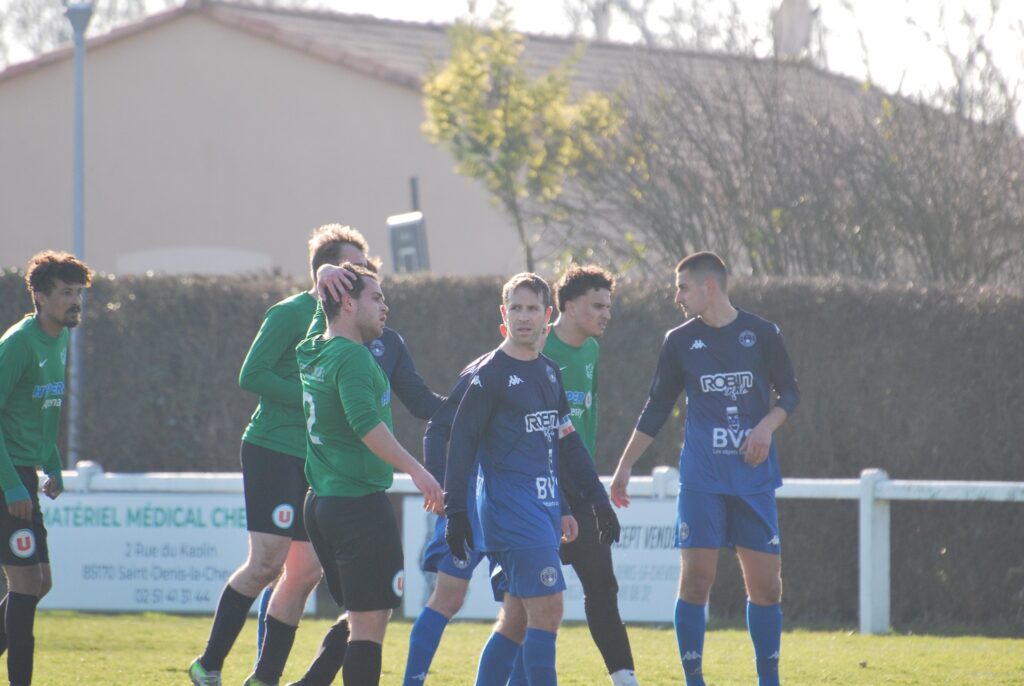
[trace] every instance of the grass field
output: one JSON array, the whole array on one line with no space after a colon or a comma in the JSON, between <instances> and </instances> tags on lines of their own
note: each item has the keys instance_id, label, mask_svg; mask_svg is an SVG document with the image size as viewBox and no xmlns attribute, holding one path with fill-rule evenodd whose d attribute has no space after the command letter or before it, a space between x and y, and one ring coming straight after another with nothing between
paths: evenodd
<instances>
[{"instance_id":1,"label":"grass field","mask_svg":"<svg viewBox=\"0 0 1024 686\"><path fill-rule=\"evenodd\" d=\"M864 637L847 630L794 630L784 634L782 673L784 684L985 684L1024 684L1024 638L906 635ZM39 613L36 623L35 683L45 686L120 684L136 686L188 685L184 670L205 644L211 618L206 616L140 615L107 615L52 611ZM436 686L473 683L478 654L490 631L489 624L455 622L446 633L428 681ZM744 629L713 629L707 636L704 665L708 684L756 684L750 643ZM672 628L629 628L640 680L646 686L683 683ZM609 683L586 627L573 624L562 629L558 649L559 680L561 685L598 686ZM299 676L316 650L329 621L305 620L301 625L283 684ZM390 625L385 646L383 684L401 684L410 623L401 620ZM250 671L254 654L255 623L249 620L224 670L224 684L239 686Z\"/></svg>"}]
</instances>

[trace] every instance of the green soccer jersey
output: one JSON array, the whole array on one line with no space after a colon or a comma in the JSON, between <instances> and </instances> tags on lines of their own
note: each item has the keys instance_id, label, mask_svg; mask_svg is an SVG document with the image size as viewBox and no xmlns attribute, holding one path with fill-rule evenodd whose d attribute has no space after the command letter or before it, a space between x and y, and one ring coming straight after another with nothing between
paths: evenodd
<instances>
[{"instance_id":1,"label":"green soccer jersey","mask_svg":"<svg viewBox=\"0 0 1024 686\"><path fill-rule=\"evenodd\" d=\"M573 426L580 435L592 458L595 456L598 408L598 381L597 368L599 352L599 345L596 339L588 337L580 348L571 346L559 339L553 327L547 338L543 353L559 365L564 388L570 405Z\"/></svg>"},{"instance_id":2,"label":"green soccer jersey","mask_svg":"<svg viewBox=\"0 0 1024 686\"><path fill-rule=\"evenodd\" d=\"M296 356L296 345L304 339L317 305L317 300L306 291L285 299L269 308L241 368L238 381L241 387L260 396L259 403L241 438L245 441L281 453L303 459L306 454L306 421L303 413L302 388Z\"/></svg>"},{"instance_id":3,"label":"green soccer jersey","mask_svg":"<svg viewBox=\"0 0 1024 686\"><path fill-rule=\"evenodd\" d=\"M34 315L29 315L7 330L0 339L0 486L9 500L25 500L28 496L14 466L42 467L47 474L59 480L61 476L61 459L56 442L65 387L65 370L69 332L64 327L56 338L43 332Z\"/></svg>"},{"instance_id":4,"label":"green soccer jersey","mask_svg":"<svg viewBox=\"0 0 1024 686\"><path fill-rule=\"evenodd\" d=\"M362 345L343 337L324 338L321 334L304 339L297 348L303 394L303 408L306 416L307 442L305 473L310 486L318 496L341 496L356 497L386 490L393 482L393 467L379 458L363 443L362 438L382 422L391 430L390 383L368 349Z\"/></svg>"}]
</instances>

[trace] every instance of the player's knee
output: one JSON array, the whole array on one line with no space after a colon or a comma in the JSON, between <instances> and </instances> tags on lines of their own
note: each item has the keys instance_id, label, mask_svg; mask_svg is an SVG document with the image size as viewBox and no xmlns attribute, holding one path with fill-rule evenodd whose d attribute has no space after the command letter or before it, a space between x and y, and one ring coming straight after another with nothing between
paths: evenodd
<instances>
[{"instance_id":1,"label":"player's knee","mask_svg":"<svg viewBox=\"0 0 1024 686\"><path fill-rule=\"evenodd\" d=\"M279 561L275 556L264 556L257 558L250 558L245 566L244 571L251 581L260 586L264 586L268 585L277 579L281 572L283 564L283 560Z\"/></svg>"},{"instance_id":2,"label":"player's knee","mask_svg":"<svg viewBox=\"0 0 1024 686\"><path fill-rule=\"evenodd\" d=\"M499 633L517 643L522 643L524 639L527 626L526 615L518 613L510 613L502 609L499 614L497 621L494 627L494 632Z\"/></svg>"},{"instance_id":3,"label":"player's knee","mask_svg":"<svg viewBox=\"0 0 1024 686\"><path fill-rule=\"evenodd\" d=\"M702 571L691 570L684 574L680 582L680 596L684 601L694 604L705 604L708 600L709 594L715 578L714 574L710 574Z\"/></svg>"},{"instance_id":4,"label":"player's knee","mask_svg":"<svg viewBox=\"0 0 1024 686\"><path fill-rule=\"evenodd\" d=\"M748 584L748 596L751 602L757 605L768 606L777 604L781 602L782 594L782 581L780 576L757 579L756 583Z\"/></svg>"},{"instance_id":5,"label":"player's knee","mask_svg":"<svg viewBox=\"0 0 1024 686\"><path fill-rule=\"evenodd\" d=\"M450 619L460 610L464 603L466 592L464 589L458 589L452 588L439 592L437 591L432 595L427 604L430 608Z\"/></svg>"},{"instance_id":6,"label":"player's knee","mask_svg":"<svg viewBox=\"0 0 1024 686\"><path fill-rule=\"evenodd\" d=\"M306 567L296 570L286 570L287 577L292 579L295 584L303 590L307 592L315 588L323 576L322 570L318 565Z\"/></svg>"}]
</instances>

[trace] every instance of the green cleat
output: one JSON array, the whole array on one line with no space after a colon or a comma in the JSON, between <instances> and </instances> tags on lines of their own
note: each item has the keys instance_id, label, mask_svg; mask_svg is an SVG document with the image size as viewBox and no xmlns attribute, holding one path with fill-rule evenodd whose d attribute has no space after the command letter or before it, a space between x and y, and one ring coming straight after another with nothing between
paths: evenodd
<instances>
[{"instance_id":1,"label":"green cleat","mask_svg":"<svg viewBox=\"0 0 1024 686\"><path fill-rule=\"evenodd\" d=\"M242 686L279 686L278 682L272 683L268 683L260 680L253 674L248 677Z\"/></svg>"},{"instance_id":2,"label":"green cleat","mask_svg":"<svg viewBox=\"0 0 1024 686\"><path fill-rule=\"evenodd\" d=\"M207 671L202 665L198 658L189 666L188 674L193 686L221 686L221 671Z\"/></svg>"}]
</instances>

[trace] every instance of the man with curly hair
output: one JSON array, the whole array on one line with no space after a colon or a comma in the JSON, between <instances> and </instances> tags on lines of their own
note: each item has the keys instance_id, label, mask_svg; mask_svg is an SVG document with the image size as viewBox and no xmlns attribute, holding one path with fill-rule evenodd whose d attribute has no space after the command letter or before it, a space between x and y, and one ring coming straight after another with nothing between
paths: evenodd
<instances>
[{"instance_id":1,"label":"man with curly hair","mask_svg":"<svg viewBox=\"0 0 1024 686\"><path fill-rule=\"evenodd\" d=\"M62 462L56 441L64 395L69 329L80 324L84 289L91 284L92 271L70 253L44 251L34 256L28 264L26 282L36 310L8 329L0 339L0 516L0 534L7 545L0 545L0 558L9 591L0 603L0 651L8 651L8 676L11 686L28 686L32 680L34 645L33 627L37 603L53 586L47 546L47 534L39 504L37 467L41 466L48 477L41 491L53 500L63 491Z\"/></svg>"}]
</instances>

